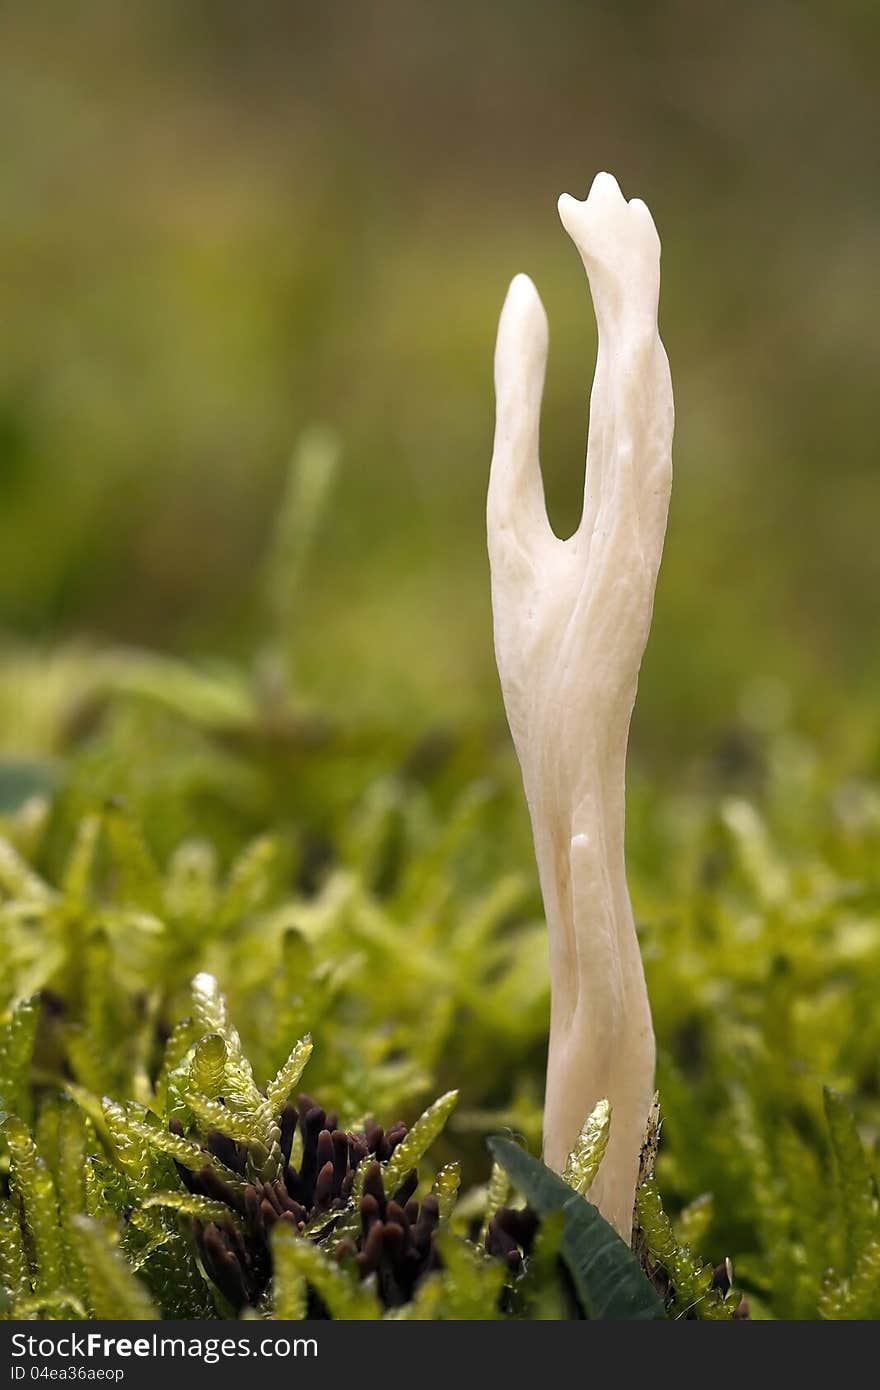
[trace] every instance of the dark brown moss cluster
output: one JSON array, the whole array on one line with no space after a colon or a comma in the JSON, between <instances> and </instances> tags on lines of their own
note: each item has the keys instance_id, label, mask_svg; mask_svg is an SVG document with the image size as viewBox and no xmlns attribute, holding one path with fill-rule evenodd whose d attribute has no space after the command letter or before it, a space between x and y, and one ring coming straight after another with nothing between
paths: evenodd
<instances>
[{"instance_id":1,"label":"dark brown moss cluster","mask_svg":"<svg viewBox=\"0 0 880 1390\"><path fill-rule=\"evenodd\" d=\"M501 1206L488 1223L485 1240L485 1249L489 1255L502 1259L514 1275L520 1273L525 1259L531 1253L540 1222L537 1214L529 1206L520 1209Z\"/></svg>"},{"instance_id":2,"label":"dark brown moss cluster","mask_svg":"<svg viewBox=\"0 0 880 1390\"><path fill-rule=\"evenodd\" d=\"M378 1291L387 1306L397 1306L409 1300L420 1278L440 1263L433 1240L439 1218L437 1199L428 1195L420 1204L414 1197L418 1179L414 1171L405 1175L393 1193L386 1193L381 1169L408 1131L401 1121L387 1130L370 1121L360 1133L340 1130L337 1119L304 1094L297 1106L287 1105L280 1118L280 1147L285 1161L281 1176L273 1181L251 1181L241 1188L225 1181L207 1154L244 1178L248 1170L248 1148L212 1130L205 1138L206 1163L196 1172L179 1166L180 1177L189 1190L225 1204L240 1221L194 1223L195 1240L206 1272L234 1309L258 1305L271 1279L269 1234L277 1221L285 1222L304 1232L316 1219L315 1241L327 1240L335 1225L334 1213L341 1213L348 1204L357 1170L367 1163L360 1202L360 1231L339 1243L338 1258L351 1258L363 1277L375 1274ZM301 1138L301 1156L297 1167L290 1162L297 1127ZM172 1120L171 1129L182 1133L180 1125Z\"/></svg>"},{"instance_id":3,"label":"dark brown moss cluster","mask_svg":"<svg viewBox=\"0 0 880 1390\"><path fill-rule=\"evenodd\" d=\"M375 1274L379 1295L387 1307L398 1307L410 1300L420 1279L441 1264L434 1240L439 1222L439 1205L436 1196L429 1194L419 1203L413 1196L417 1183L417 1174L411 1173L391 1198L386 1195L380 1165L374 1161L366 1171L360 1206L361 1229L356 1239L347 1238L338 1245L340 1258L352 1256L363 1278Z\"/></svg>"}]
</instances>

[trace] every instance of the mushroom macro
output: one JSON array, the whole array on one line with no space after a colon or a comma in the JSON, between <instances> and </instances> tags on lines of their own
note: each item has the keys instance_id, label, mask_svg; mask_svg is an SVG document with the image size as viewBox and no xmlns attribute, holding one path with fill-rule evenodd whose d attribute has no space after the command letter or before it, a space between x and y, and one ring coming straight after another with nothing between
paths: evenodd
<instances>
[{"instance_id":1,"label":"mushroom macro","mask_svg":"<svg viewBox=\"0 0 880 1390\"><path fill-rule=\"evenodd\" d=\"M584 202L562 195L559 216L584 261L597 322L598 352L591 396L583 512L577 531L565 541L554 535L547 518L539 458L539 420L548 342L547 318L535 286L525 274L514 277L501 312L495 356L496 426L487 508L495 650L503 697L528 805L549 937L551 1012L544 1118L544 1159L560 1174L593 1105L606 1097L612 1106L608 1148L588 1196L627 1242L631 1236L639 1158L654 1094L655 1047L650 1008L625 873L625 768L628 737L665 535L672 476L673 396L668 362L657 328L660 275L660 242L649 210L640 199L625 200L614 177L600 172Z\"/></svg>"}]
</instances>

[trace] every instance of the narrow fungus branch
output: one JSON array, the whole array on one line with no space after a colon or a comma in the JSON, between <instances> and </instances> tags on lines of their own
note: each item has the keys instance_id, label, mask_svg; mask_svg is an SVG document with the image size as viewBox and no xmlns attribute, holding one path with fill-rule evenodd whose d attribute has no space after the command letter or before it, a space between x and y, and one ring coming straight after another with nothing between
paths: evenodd
<instances>
[{"instance_id":1,"label":"narrow fungus branch","mask_svg":"<svg viewBox=\"0 0 880 1390\"><path fill-rule=\"evenodd\" d=\"M609 1147L589 1195L624 1238L630 1238L639 1153L653 1096L655 1050L650 1010L625 876L624 844L626 748L640 665L648 636L670 496L673 399L667 358L657 330L660 244L650 213L640 200L625 201L613 176L599 173L583 203L565 195L559 201L560 218L583 258L598 325L598 354L591 399L583 516L577 532L564 542L553 534L546 513L539 459L539 421L548 339L547 317L532 281L522 274L513 280L501 314L495 355L496 429L487 511L496 657L508 719L522 772L548 926L552 999L544 1126L544 1160L561 1173L583 1123L597 1101L607 1096L612 1110Z\"/></svg>"}]
</instances>

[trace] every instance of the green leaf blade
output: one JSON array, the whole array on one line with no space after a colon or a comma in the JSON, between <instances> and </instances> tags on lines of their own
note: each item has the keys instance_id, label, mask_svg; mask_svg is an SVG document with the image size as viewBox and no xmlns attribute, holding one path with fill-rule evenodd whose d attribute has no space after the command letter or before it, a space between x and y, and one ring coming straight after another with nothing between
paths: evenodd
<instances>
[{"instance_id":1,"label":"green leaf blade","mask_svg":"<svg viewBox=\"0 0 880 1390\"><path fill-rule=\"evenodd\" d=\"M562 1211L565 1222L560 1251L571 1275L585 1314L590 1320L658 1320L666 1318L663 1306L632 1253L595 1207L537 1159L526 1153L511 1141L496 1137L489 1140L491 1154L505 1169L513 1182L541 1217L555 1211Z\"/></svg>"}]
</instances>

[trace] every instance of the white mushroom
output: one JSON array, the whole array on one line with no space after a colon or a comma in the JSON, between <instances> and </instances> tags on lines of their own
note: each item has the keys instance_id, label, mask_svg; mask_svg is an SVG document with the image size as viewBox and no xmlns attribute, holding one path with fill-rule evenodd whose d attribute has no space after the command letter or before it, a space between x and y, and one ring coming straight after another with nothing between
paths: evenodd
<instances>
[{"instance_id":1,"label":"white mushroom","mask_svg":"<svg viewBox=\"0 0 880 1390\"><path fill-rule=\"evenodd\" d=\"M625 201L614 177L601 173L583 203L563 194L559 216L581 255L589 281L598 327L598 355L591 398L584 507L578 531L564 542L553 534L546 513L539 459L539 418L548 340L547 318L532 280L521 274L512 281L501 315L495 356L496 428L487 510L496 657L508 720L522 770L548 927L552 1000L544 1124L544 1161L560 1172L594 1103L607 1096L612 1108L610 1143L589 1197L629 1241L639 1157L653 1095L655 1050L650 1010L625 875L624 842L626 749L639 669L648 636L670 496L673 401L668 361L657 330L660 244L650 213L641 200Z\"/></svg>"}]
</instances>

